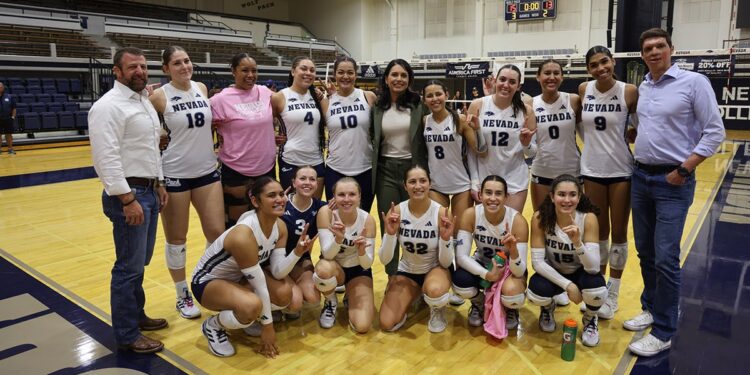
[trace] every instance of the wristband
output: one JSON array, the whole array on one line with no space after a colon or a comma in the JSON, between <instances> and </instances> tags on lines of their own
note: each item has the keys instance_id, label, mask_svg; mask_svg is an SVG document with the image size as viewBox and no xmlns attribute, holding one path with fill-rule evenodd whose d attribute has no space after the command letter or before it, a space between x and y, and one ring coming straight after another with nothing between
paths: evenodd
<instances>
[{"instance_id":1,"label":"wristband","mask_svg":"<svg viewBox=\"0 0 750 375\"><path fill-rule=\"evenodd\" d=\"M124 206L122 207L124 207L129 205L136 201L136 197L132 197L134 198L130 201L126 203L121 204Z\"/></svg>"}]
</instances>

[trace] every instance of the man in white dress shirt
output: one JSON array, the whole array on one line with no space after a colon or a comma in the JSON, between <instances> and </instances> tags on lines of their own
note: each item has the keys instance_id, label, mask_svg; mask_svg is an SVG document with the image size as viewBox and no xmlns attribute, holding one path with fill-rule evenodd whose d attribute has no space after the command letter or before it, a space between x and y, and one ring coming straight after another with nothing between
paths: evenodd
<instances>
[{"instance_id":1,"label":"man in white dress shirt","mask_svg":"<svg viewBox=\"0 0 750 375\"><path fill-rule=\"evenodd\" d=\"M148 318L144 313L145 295L142 285L145 267L149 262L153 253L159 212L167 203L167 194L163 184L162 162L159 149L160 123L157 114L149 100L145 88L148 80L146 58L139 48L126 47L118 50L113 59L113 70L117 78L113 88L98 100L89 111L90 137L94 167L104 186L102 197L103 211L112 223L116 256L111 279L111 316L116 342L123 348L138 353L153 353L162 350L164 344L140 334L142 330L156 330L167 326L166 320Z\"/></svg>"}]
</instances>

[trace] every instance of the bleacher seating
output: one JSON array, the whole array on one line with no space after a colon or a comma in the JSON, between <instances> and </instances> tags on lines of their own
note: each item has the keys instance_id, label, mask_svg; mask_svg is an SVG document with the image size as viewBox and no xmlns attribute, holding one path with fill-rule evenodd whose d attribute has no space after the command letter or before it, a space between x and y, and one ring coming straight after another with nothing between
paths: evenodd
<instances>
[{"instance_id":1,"label":"bleacher seating","mask_svg":"<svg viewBox=\"0 0 750 375\"><path fill-rule=\"evenodd\" d=\"M41 124L43 130L58 130L59 128L57 113L51 112L41 112Z\"/></svg>"},{"instance_id":2,"label":"bleacher seating","mask_svg":"<svg viewBox=\"0 0 750 375\"><path fill-rule=\"evenodd\" d=\"M35 112L29 112L21 114L20 118L22 126L23 131L28 132L32 132L36 131L41 130L41 121L39 113Z\"/></svg>"},{"instance_id":3,"label":"bleacher seating","mask_svg":"<svg viewBox=\"0 0 750 375\"><path fill-rule=\"evenodd\" d=\"M80 31L56 29L5 24L0 24L0 54L36 56L50 56L50 43L56 43L57 57L90 58L88 57L107 58L111 55L107 48L101 48Z\"/></svg>"},{"instance_id":4,"label":"bleacher seating","mask_svg":"<svg viewBox=\"0 0 750 375\"><path fill-rule=\"evenodd\" d=\"M136 6L125 4L117 0L91 0L81 1L59 0L23 0L24 5L58 9L69 11L92 12L94 13L118 15L142 18L147 15L148 18L163 20L168 20L182 22L188 22L189 12L183 8L168 7L139 2Z\"/></svg>"},{"instance_id":5,"label":"bleacher seating","mask_svg":"<svg viewBox=\"0 0 750 375\"><path fill-rule=\"evenodd\" d=\"M317 64L323 64L335 61L336 57L336 51L323 50L306 48L301 48L281 46L268 46L268 48L280 55L285 59L290 61L299 56L309 56L312 51L312 60Z\"/></svg>"},{"instance_id":6,"label":"bleacher seating","mask_svg":"<svg viewBox=\"0 0 750 375\"><path fill-rule=\"evenodd\" d=\"M33 93L12 94L17 100L18 131L29 133L56 130L87 130L87 125L81 121L81 117L87 116L87 111L81 111L79 103L69 101L68 95L63 93L57 93L57 84L62 83L70 92L71 84L75 80L75 85L80 89L80 80L67 78L29 77L25 78L13 77L7 79L1 78L0 82L11 81L16 85L18 92L29 91ZM41 92L46 88L47 93ZM32 92L40 92L36 94Z\"/></svg>"},{"instance_id":7,"label":"bleacher seating","mask_svg":"<svg viewBox=\"0 0 750 375\"><path fill-rule=\"evenodd\" d=\"M121 46L136 46L144 50L147 60L154 61L161 61L161 51L172 45L178 45L184 48L188 53L194 63L206 63L205 53L210 52L211 63L229 63L232 57L239 52L246 52L251 56L253 56L259 65L277 65L277 61L272 57L265 55L253 45L249 43L236 43L216 41L209 43L203 40L182 38L149 36L145 35L118 33L107 33L108 37Z\"/></svg>"}]
</instances>

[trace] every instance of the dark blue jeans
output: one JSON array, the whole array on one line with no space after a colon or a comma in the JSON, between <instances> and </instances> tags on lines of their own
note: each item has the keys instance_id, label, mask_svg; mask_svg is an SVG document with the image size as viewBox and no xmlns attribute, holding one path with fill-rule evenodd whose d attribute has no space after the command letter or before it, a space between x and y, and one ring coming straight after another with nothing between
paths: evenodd
<instances>
[{"instance_id":1,"label":"dark blue jeans","mask_svg":"<svg viewBox=\"0 0 750 375\"><path fill-rule=\"evenodd\" d=\"M142 286L143 282L145 266L149 264L154 248L158 221L159 201L157 194L152 188L134 187L132 190L144 212L144 223L137 226L128 225L125 220L122 204L117 196L109 196L103 192L102 199L103 211L113 224L113 234L116 253L116 259L111 272L111 309L112 321L116 342L121 345L126 345L135 341L140 335L138 324L144 317L145 294Z\"/></svg>"},{"instance_id":2,"label":"dark blue jeans","mask_svg":"<svg viewBox=\"0 0 750 375\"><path fill-rule=\"evenodd\" d=\"M667 183L665 174L650 174L636 167L633 175L631 190L634 237L639 259L644 286L641 298L642 308L653 314L654 322L651 334L663 341L670 340L677 328L679 297L679 291L681 280L680 257L680 243L688 210L693 201L695 186L695 176L690 176L684 185L678 186Z\"/></svg>"}]
</instances>

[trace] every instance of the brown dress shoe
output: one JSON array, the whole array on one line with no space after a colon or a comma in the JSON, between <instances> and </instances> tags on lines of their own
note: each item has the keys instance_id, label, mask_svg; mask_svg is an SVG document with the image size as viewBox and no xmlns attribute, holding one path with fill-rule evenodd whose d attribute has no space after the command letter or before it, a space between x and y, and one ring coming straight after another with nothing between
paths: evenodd
<instances>
[{"instance_id":1,"label":"brown dress shoe","mask_svg":"<svg viewBox=\"0 0 750 375\"><path fill-rule=\"evenodd\" d=\"M140 330L145 331L150 331L157 330L168 327L167 319L157 318L156 319L147 317L140 321L138 325Z\"/></svg>"},{"instance_id":2,"label":"brown dress shoe","mask_svg":"<svg viewBox=\"0 0 750 375\"><path fill-rule=\"evenodd\" d=\"M161 341L155 340L150 338L143 335L140 335L133 343L126 345L120 346L123 348L139 354L147 354L159 352L163 349L164 345Z\"/></svg>"}]
</instances>

